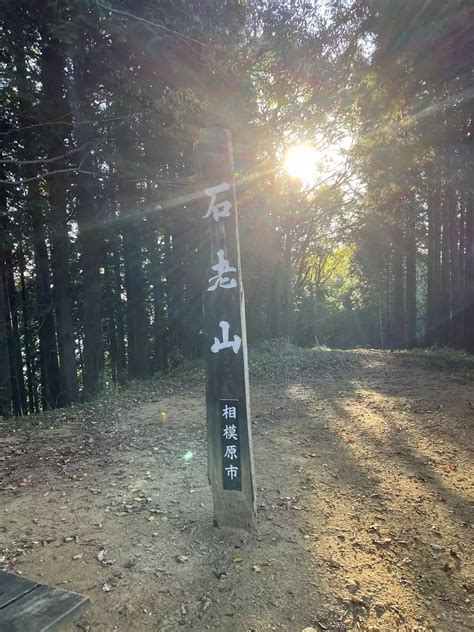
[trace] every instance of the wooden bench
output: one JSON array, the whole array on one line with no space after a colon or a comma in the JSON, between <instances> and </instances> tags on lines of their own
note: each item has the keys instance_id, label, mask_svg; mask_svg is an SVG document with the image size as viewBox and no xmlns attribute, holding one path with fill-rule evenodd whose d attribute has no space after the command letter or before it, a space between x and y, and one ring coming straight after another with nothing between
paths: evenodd
<instances>
[{"instance_id":1,"label":"wooden bench","mask_svg":"<svg viewBox=\"0 0 474 632\"><path fill-rule=\"evenodd\" d=\"M45 632L59 629L62 625L77 615L79 611L89 603L88 598L79 594L44 585L4 571L0 571L0 632Z\"/></svg>"}]
</instances>

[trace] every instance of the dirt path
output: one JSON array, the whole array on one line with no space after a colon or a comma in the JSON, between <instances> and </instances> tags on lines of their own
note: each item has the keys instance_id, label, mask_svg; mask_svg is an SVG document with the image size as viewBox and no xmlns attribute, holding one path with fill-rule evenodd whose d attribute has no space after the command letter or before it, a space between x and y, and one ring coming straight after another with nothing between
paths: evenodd
<instances>
[{"instance_id":1,"label":"dirt path","mask_svg":"<svg viewBox=\"0 0 474 632\"><path fill-rule=\"evenodd\" d=\"M379 352L290 352L281 357L260 356L253 361L252 405L258 488L258 533L254 536L213 529L210 491L207 484L203 387L197 374L155 387L142 387L131 395L108 397L88 407L41 417L41 422L0 425L0 566L28 577L88 594L92 605L73 630L240 631L282 630L299 631L309 625L318 630L418 631L431 630L454 632L474 629L471 608L473 586L472 561L472 423L474 416L472 364L446 369L417 356ZM160 424L159 411L166 411L167 422Z\"/></svg>"}]
</instances>

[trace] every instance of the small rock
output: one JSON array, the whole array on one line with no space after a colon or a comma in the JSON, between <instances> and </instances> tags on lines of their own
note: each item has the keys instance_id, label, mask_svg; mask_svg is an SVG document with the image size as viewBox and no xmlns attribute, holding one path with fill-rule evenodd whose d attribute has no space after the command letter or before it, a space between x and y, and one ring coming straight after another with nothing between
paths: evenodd
<instances>
[{"instance_id":1,"label":"small rock","mask_svg":"<svg viewBox=\"0 0 474 632\"><path fill-rule=\"evenodd\" d=\"M132 569L137 563L137 561L133 559L128 559L130 560L125 561L123 565L124 567L128 569Z\"/></svg>"},{"instance_id":2,"label":"small rock","mask_svg":"<svg viewBox=\"0 0 474 632\"><path fill-rule=\"evenodd\" d=\"M359 582L356 580L350 580L346 585L347 590L352 594L355 594L359 588Z\"/></svg>"},{"instance_id":3,"label":"small rock","mask_svg":"<svg viewBox=\"0 0 474 632\"><path fill-rule=\"evenodd\" d=\"M188 556L184 555L177 555L175 559L177 563L184 563L189 560Z\"/></svg>"},{"instance_id":4,"label":"small rock","mask_svg":"<svg viewBox=\"0 0 474 632\"><path fill-rule=\"evenodd\" d=\"M366 605L365 600L357 597L353 597L350 599L350 603L354 606L359 607L365 607Z\"/></svg>"},{"instance_id":5,"label":"small rock","mask_svg":"<svg viewBox=\"0 0 474 632\"><path fill-rule=\"evenodd\" d=\"M387 604L383 602L376 602L374 606L377 616L381 616L388 608L388 604Z\"/></svg>"}]
</instances>

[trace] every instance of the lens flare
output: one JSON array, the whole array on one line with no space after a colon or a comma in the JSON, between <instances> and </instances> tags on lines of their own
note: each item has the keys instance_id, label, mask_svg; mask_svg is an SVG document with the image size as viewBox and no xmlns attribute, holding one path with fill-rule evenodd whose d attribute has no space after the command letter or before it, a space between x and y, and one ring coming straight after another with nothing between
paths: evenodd
<instances>
[{"instance_id":1,"label":"lens flare","mask_svg":"<svg viewBox=\"0 0 474 632\"><path fill-rule=\"evenodd\" d=\"M285 168L288 174L293 178L306 182L312 181L315 177L318 158L318 151L310 145L300 144L289 148L286 154L284 162Z\"/></svg>"}]
</instances>

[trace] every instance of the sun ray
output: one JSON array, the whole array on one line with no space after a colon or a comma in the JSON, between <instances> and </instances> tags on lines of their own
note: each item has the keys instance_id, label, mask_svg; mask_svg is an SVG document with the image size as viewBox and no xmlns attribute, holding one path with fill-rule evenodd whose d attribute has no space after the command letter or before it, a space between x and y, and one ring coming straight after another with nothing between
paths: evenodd
<instances>
[{"instance_id":1,"label":"sun ray","mask_svg":"<svg viewBox=\"0 0 474 632\"><path fill-rule=\"evenodd\" d=\"M316 148L307 144L299 144L289 148L285 156L284 163L286 171L291 178L298 179L305 183L310 183L316 178L317 165L319 154Z\"/></svg>"}]
</instances>

